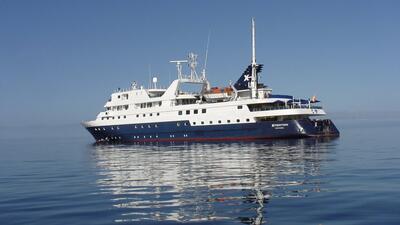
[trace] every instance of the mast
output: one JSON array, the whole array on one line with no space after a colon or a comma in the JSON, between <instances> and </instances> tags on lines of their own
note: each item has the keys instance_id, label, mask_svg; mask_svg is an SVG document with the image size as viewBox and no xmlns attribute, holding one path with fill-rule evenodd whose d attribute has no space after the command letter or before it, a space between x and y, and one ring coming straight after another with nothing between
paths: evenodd
<instances>
[{"instance_id":1,"label":"mast","mask_svg":"<svg viewBox=\"0 0 400 225\"><path fill-rule=\"evenodd\" d=\"M253 17L252 19L252 61L251 65L252 69L251 74L251 96L253 98L258 98L258 85L257 66L256 61L255 42L255 21Z\"/></svg>"}]
</instances>

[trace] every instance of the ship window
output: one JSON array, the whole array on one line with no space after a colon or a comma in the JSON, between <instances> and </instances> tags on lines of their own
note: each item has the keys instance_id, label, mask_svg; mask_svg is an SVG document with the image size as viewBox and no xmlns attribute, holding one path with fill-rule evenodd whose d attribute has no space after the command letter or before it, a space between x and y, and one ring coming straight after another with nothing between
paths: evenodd
<instances>
[{"instance_id":1,"label":"ship window","mask_svg":"<svg viewBox=\"0 0 400 225\"><path fill-rule=\"evenodd\" d=\"M118 95L118 98L120 98L120 95Z\"/></svg>"},{"instance_id":2,"label":"ship window","mask_svg":"<svg viewBox=\"0 0 400 225\"><path fill-rule=\"evenodd\" d=\"M126 115L123 117L126 118Z\"/></svg>"},{"instance_id":3,"label":"ship window","mask_svg":"<svg viewBox=\"0 0 400 225\"><path fill-rule=\"evenodd\" d=\"M202 113L206 113L206 109L202 109Z\"/></svg>"},{"instance_id":4,"label":"ship window","mask_svg":"<svg viewBox=\"0 0 400 225\"><path fill-rule=\"evenodd\" d=\"M118 116L118 119L120 119L120 116Z\"/></svg>"},{"instance_id":5,"label":"ship window","mask_svg":"<svg viewBox=\"0 0 400 225\"><path fill-rule=\"evenodd\" d=\"M214 122L210 121L208 122L211 124Z\"/></svg>"},{"instance_id":6,"label":"ship window","mask_svg":"<svg viewBox=\"0 0 400 225\"><path fill-rule=\"evenodd\" d=\"M136 117L139 117L139 114L137 114Z\"/></svg>"},{"instance_id":7,"label":"ship window","mask_svg":"<svg viewBox=\"0 0 400 225\"><path fill-rule=\"evenodd\" d=\"M148 125L148 128L151 128L151 125Z\"/></svg>"},{"instance_id":8,"label":"ship window","mask_svg":"<svg viewBox=\"0 0 400 225\"><path fill-rule=\"evenodd\" d=\"M198 110L196 108L194 111L194 114L198 114Z\"/></svg>"},{"instance_id":9,"label":"ship window","mask_svg":"<svg viewBox=\"0 0 400 225\"><path fill-rule=\"evenodd\" d=\"M152 116L152 113L150 113L150 116Z\"/></svg>"},{"instance_id":10,"label":"ship window","mask_svg":"<svg viewBox=\"0 0 400 225\"><path fill-rule=\"evenodd\" d=\"M240 119L237 119L236 122L240 122Z\"/></svg>"},{"instance_id":11,"label":"ship window","mask_svg":"<svg viewBox=\"0 0 400 225\"><path fill-rule=\"evenodd\" d=\"M204 121L201 121L201 124L204 124Z\"/></svg>"},{"instance_id":12,"label":"ship window","mask_svg":"<svg viewBox=\"0 0 400 225\"><path fill-rule=\"evenodd\" d=\"M135 124L134 128L136 129L137 127Z\"/></svg>"},{"instance_id":13,"label":"ship window","mask_svg":"<svg viewBox=\"0 0 400 225\"><path fill-rule=\"evenodd\" d=\"M247 118L246 121L247 122L249 122L251 120Z\"/></svg>"},{"instance_id":14,"label":"ship window","mask_svg":"<svg viewBox=\"0 0 400 225\"><path fill-rule=\"evenodd\" d=\"M109 117L107 117L107 120L109 120Z\"/></svg>"},{"instance_id":15,"label":"ship window","mask_svg":"<svg viewBox=\"0 0 400 225\"><path fill-rule=\"evenodd\" d=\"M221 123L221 120L218 120L218 123Z\"/></svg>"},{"instance_id":16,"label":"ship window","mask_svg":"<svg viewBox=\"0 0 400 225\"><path fill-rule=\"evenodd\" d=\"M185 121L184 126L187 126L187 123Z\"/></svg>"},{"instance_id":17,"label":"ship window","mask_svg":"<svg viewBox=\"0 0 400 225\"><path fill-rule=\"evenodd\" d=\"M152 105L152 103L147 103L147 107L151 107Z\"/></svg>"},{"instance_id":18,"label":"ship window","mask_svg":"<svg viewBox=\"0 0 400 225\"><path fill-rule=\"evenodd\" d=\"M104 117L100 118L103 120L104 120Z\"/></svg>"},{"instance_id":19,"label":"ship window","mask_svg":"<svg viewBox=\"0 0 400 225\"><path fill-rule=\"evenodd\" d=\"M190 114L190 110L186 110L186 114L189 115Z\"/></svg>"},{"instance_id":20,"label":"ship window","mask_svg":"<svg viewBox=\"0 0 400 225\"><path fill-rule=\"evenodd\" d=\"M193 125L196 125L196 122L193 122Z\"/></svg>"},{"instance_id":21,"label":"ship window","mask_svg":"<svg viewBox=\"0 0 400 225\"><path fill-rule=\"evenodd\" d=\"M141 128L144 128L143 124L142 126L141 124Z\"/></svg>"},{"instance_id":22,"label":"ship window","mask_svg":"<svg viewBox=\"0 0 400 225\"><path fill-rule=\"evenodd\" d=\"M179 127L180 125L180 123L178 121L176 125Z\"/></svg>"},{"instance_id":23,"label":"ship window","mask_svg":"<svg viewBox=\"0 0 400 225\"><path fill-rule=\"evenodd\" d=\"M159 102L159 106L163 105L162 104L162 102Z\"/></svg>"},{"instance_id":24,"label":"ship window","mask_svg":"<svg viewBox=\"0 0 400 225\"><path fill-rule=\"evenodd\" d=\"M143 114L143 117L147 116L145 115L147 114Z\"/></svg>"},{"instance_id":25,"label":"ship window","mask_svg":"<svg viewBox=\"0 0 400 225\"><path fill-rule=\"evenodd\" d=\"M159 114L161 113L157 113L157 116L161 115Z\"/></svg>"},{"instance_id":26,"label":"ship window","mask_svg":"<svg viewBox=\"0 0 400 225\"><path fill-rule=\"evenodd\" d=\"M232 121L228 120L227 119L227 123L230 123Z\"/></svg>"},{"instance_id":27,"label":"ship window","mask_svg":"<svg viewBox=\"0 0 400 225\"><path fill-rule=\"evenodd\" d=\"M182 115L182 111L180 111L179 110L178 115Z\"/></svg>"},{"instance_id":28,"label":"ship window","mask_svg":"<svg viewBox=\"0 0 400 225\"><path fill-rule=\"evenodd\" d=\"M241 105L237 106L237 109L242 109L243 107L244 106Z\"/></svg>"},{"instance_id":29,"label":"ship window","mask_svg":"<svg viewBox=\"0 0 400 225\"><path fill-rule=\"evenodd\" d=\"M159 126L156 124L153 126L157 128Z\"/></svg>"}]
</instances>

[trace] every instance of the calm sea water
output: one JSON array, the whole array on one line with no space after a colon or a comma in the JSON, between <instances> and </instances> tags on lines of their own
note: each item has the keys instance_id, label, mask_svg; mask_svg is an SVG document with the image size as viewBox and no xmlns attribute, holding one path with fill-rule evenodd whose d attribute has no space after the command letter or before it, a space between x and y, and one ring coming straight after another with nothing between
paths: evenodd
<instances>
[{"instance_id":1,"label":"calm sea water","mask_svg":"<svg viewBox=\"0 0 400 225\"><path fill-rule=\"evenodd\" d=\"M316 139L282 140L255 142L174 144L154 145L92 145L92 140L80 127L47 129L49 135L37 134L36 128L27 128L29 135L17 138L2 136L0 142L0 224L175 224L179 223L202 224L400 224L400 120L336 120L342 136L336 139Z\"/></svg>"}]
</instances>

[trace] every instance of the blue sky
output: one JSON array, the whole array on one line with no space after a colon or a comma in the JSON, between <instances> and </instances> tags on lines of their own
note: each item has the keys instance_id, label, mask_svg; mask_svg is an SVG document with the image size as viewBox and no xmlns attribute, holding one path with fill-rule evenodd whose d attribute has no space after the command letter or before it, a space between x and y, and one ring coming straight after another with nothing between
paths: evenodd
<instances>
[{"instance_id":1,"label":"blue sky","mask_svg":"<svg viewBox=\"0 0 400 225\"><path fill-rule=\"evenodd\" d=\"M183 59L191 50L199 54L199 63L203 62L208 33L211 32L208 67L208 78L215 85L227 85L230 80L235 81L250 62L250 17L256 17L257 33L257 62L265 65L261 81L270 86L276 94L291 94L301 97L318 96L329 113L375 111L400 111L400 92L398 88L400 81L400 1L356 1L348 0L326 1L122 1L40 1L1 0L0 5L0 97L1 104L0 121L1 126L14 126L48 124L71 124L95 117L113 90L119 87L128 87L133 79L147 86L149 63L152 73L158 75L160 81L165 87L176 75L175 66L168 60Z\"/></svg>"}]
</instances>

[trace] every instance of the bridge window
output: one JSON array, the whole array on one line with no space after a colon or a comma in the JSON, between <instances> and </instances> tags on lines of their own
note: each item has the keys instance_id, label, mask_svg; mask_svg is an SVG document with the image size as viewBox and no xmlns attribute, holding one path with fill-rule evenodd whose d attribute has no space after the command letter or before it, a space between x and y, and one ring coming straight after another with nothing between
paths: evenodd
<instances>
[{"instance_id":1,"label":"bridge window","mask_svg":"<svg viewBox=\"0 0 400 225\"><path fill-rule=\"evenodd\" d=\"M242 109L243 107L244 106L241 105L237 106L237 109Z\"/></svg>"}]
</instances>

